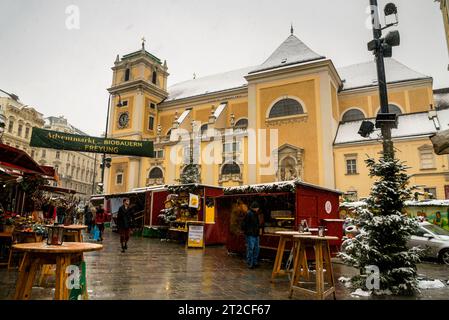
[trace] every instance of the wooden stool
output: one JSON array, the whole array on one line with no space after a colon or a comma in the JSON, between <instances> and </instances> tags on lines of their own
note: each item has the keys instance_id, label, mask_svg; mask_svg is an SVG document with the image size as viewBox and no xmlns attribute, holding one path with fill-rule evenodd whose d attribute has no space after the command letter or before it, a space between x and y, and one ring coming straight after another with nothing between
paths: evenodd
<instances>
[{"instance_id":1,"label":"wooden stool","mask_svg":"<svg viewBox=\"0 0 449 320\"><path fill-rule=\"evenodd\" d=\"M294 290L314 296L320 300L324 299L329 295L333 294L334 301L336 299L335 290L335 283L331 260L329 244L329 240L338 240L338 237L328 236L323 237L308 235L298 235L293 237L297 241L296 248L296 252L293 273L292 277L289 297L292 297ZM309 279L309 273L307 267L306 245L312 245L315 250L316 277L315 281L316 287L316 291L300 285L306 284L311 282L300 282L301 278ZM326 271L327 283L329 287L325 289L324 269L326 266Z\"/></svg>"},{"instance_id":2,"label":"wooden stool","mask_svg":"<svg viewBox=\"0 0 449 320\"><path fill-rule=\"evenodd\" d=\"M295 253L295 246L294 248L295 243L293 237L293 236L303 234L296 231L279 231L274 233L280 236L277 252L272 273L271 282L274 282L275 278L278 276L291 274L293 270L288 268L288 266L284 269L281 268L284 255L285 247L287 241L292 241L293 245L292 252Z\"/></svg>"}]
</instances>

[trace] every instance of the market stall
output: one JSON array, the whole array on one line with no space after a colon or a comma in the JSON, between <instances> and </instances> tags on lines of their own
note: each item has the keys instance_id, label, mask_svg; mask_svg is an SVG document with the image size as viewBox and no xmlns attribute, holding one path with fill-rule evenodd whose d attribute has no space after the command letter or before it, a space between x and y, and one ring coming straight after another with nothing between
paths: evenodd
<instances>
[{"instance_id":1,"label":"market stall","mask_svg":"<svg viewBox=\"0 0 449 320\"><path fill-rule=\"evenodd\" d=\"M106 215L111 215L111 227L113 231L117 231L116 224L116 219L119 208L123 205L123 199L128 198L130 199L130 206L133 217L134 224L134 228L142 230L158 225L157 220L157 216L164 205L164 201L167 196L167 192L165 186L151 186L153 187L138 188L128 192L112 194L92 196L90 200L91 204L97 207L98 205L102 204L105 209Z\"/></svg>"},{"instance_id":2,"label":"market stall","mask_svg":"<svg viewBox=\"0 0 449 320\"><path fill-rule=\"evenodd\" d=\"M164 201L164 208L158 213L154 210L152 219L158 221L160 225L164 225L168 227L168 236L175 239L188 242L189 228L189 224L203 225L204 245L221 244L225 244L226 234L225 223L217 213L215 206L215 198L223 195L223 188L219 187L199 184L181 184L179 185L171 185L167 186L167 195Z\"/></svg>"},{"instance_id":3,"label":"market stall","mask_svg":"<svg viewBox=\"0 0 449 320\"><path fill-rule=\"evenodd\" d=\"M274 234L278 231L296 231L301 223L305 223L312 233L317 232L319 226L325 226L328 235L337 236L339 240L334 240L330 242L333 252L337 251L340 246L343 233L342 221L338 216L338 208L340 192L306 183L299 180L224 188L224 195L216 198L216 211L226 228L225 237L227 249L231 252L245 253L245 239L240 227L242 219L246 213L251 202L256 201L261 205L259 219L263 228L261 229L260 246L264 255L274 255L278 247L279 235Z\"/></svg>"}]
</instances>

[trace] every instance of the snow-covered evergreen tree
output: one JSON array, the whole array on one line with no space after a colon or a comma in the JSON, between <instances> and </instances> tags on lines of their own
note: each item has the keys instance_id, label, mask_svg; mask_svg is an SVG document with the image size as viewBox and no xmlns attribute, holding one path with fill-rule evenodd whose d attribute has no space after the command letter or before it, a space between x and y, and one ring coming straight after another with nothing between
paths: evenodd
<instances>
[{"instance_id":1,"label":"snow-covered evergreen tree","mask_svg":"<svg viewBox=\"0 0 449 320\"><path fill-rule=\"evenodd\" d=\"M166 208L161 210L159 216L158 214L158 218L164 223L167 224L167 225L176 220L176 213L174 207L170 207L172 208Z\"/></svg>"},{"instance_id":2,"label":"snow-covered evergreen tree","mask_svg":"<svg viewBox=\"0 0 449 320\"><path fill-rule=\"evenodd\" d=\"M378 162L373 159L365 160L370 172L370 176L375 179L366 207L357 208L357 217L355 222L360 232L355 238L347 240L344 244L345 251L339 255L342 259L360 270L360 274L351 279L353 287L367 290L372 289L374 294L380 294L390 292L397 295L413 295L417 290L417 274L416 263L419 262L421 249L416 248L408 249L406 243L417 226L416 222L402 213L405 200L409 200L412 191L408 186L409 177L406 173L406 166L398 160L386 157L381 157ZM366 266L375 266L379 268L380 276L379 280L380 288L367 287Z\"/></svg>"},{"instance_id":3,"label":"snow-covered evergreen tree","mask_svg":"<svg viewBox=\"0 0 449 320\"><path fill-rule=\"evenodd\" d=\"M199 183L200 177L199 166L196 164L189 164L183 171L181 174L179 179L176 180L181 184L184 184Z\"/></svg>"}]
</instances>

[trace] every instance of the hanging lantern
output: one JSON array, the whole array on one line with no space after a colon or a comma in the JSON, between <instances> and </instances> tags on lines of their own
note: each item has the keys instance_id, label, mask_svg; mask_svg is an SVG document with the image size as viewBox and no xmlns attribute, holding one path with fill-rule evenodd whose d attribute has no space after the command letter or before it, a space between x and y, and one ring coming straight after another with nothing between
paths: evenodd
<instances>
[{"instance_id":1,"label":"hanging lantern","mask_svg":"<svg viewBox=\"0 0 449 320\"><path fill-rule=\"evenodd\" d=\"M47 245L62 245L63 241L63 237L64 227L59 225L54 225L52 226L48 226L48 230Z\"/></svg>"}]
</instances>

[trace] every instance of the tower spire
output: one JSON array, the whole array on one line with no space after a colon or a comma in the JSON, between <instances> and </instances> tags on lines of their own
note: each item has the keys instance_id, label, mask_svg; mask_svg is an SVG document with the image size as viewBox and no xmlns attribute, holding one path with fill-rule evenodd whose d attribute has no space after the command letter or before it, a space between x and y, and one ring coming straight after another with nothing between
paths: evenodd
<instances>
[{"instance_id":1,"label":"tower spire","mask_svg":"<svg viewBox=\"0 0 449 320\"><path fill-rule=\"evenodd\" d=\"M294 34L294 30L292 22L291 25L290 32L292 36Z\"/></svg>"}]
</instances>

